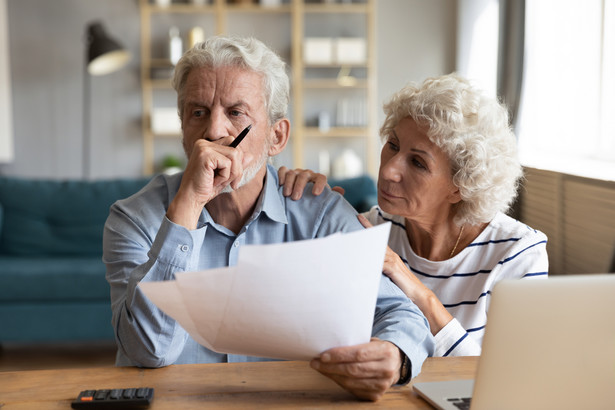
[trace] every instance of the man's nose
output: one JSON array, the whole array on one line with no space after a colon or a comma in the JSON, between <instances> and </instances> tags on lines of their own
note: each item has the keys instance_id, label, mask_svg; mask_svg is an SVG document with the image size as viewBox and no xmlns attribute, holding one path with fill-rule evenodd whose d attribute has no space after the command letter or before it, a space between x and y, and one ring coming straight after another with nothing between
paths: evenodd
<instances>
[{"instance_id":1,"label":"man's nose","mask_svg":"<svg viewBox=\"0 0 615 410\"><path fill-rule=\"evenodd\" d=\"M226 116L222 113L217 112L213 112L211 115L204 133L203 138L209 141L216 141L223 138L230 136L230 122Z\"/></svg>"}]
</instances>

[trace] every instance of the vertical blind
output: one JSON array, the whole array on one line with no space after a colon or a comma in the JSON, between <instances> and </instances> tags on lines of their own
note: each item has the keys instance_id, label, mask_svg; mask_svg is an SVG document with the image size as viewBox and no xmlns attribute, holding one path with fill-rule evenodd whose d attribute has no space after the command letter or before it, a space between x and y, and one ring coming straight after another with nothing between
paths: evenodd
<instances>
[{"instance_id":1,"label":"vertical blind","mask_svg":"<svg viewBox=\"0 0 615 410\"><path fill-rule=\"evenodd\" d=\"M521 220L533 228L543 231L548 237L547 248L550 266L549 274L565 274L602 273L611 271L613 258L615 254L615 182L603 181L544 170L528 168L525 173L525 179L521 199Z\"/></svg>"}]
</instances>

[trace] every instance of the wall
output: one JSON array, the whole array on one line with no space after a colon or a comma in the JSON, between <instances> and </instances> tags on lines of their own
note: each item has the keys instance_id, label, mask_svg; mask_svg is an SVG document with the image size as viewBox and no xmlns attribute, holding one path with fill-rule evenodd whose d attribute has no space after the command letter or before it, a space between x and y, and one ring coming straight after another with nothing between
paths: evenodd
<instances>
[{"instance_id":1,"label":"wall","mask_svg":"<svg viewBox=\"0 0 615 410\"><path fill-rule=\"evenodd\" d=\"M377 13L376 34L378 66L379 125L385 119L381 109L382 104L395 92L411 81L419 82L429 77L450 73L455 70L456 29L457 5L456 0L377 0Z\"/></svg>"},{"instance_id":2,"label":"wall","mask_svg":"<svg viewBox=\"0 0 615 410\"><path fill-rule=\"evenodd\" d=\"M139 75L139 13L137 0L7 0L12 79L15 158L12 163L0 165L0 174L34 177L77 178L82 175L81 153L82 147L84 31L87 23L94 19L102 19L109 33L133 53L133 59L127 68L107 76L92 78L91 123L92 151L91 177L98 178L136 176L141 174L143 157L140 123L141 105ZM377 0L377 26L379 99L380 103L408 81L420 81L426 77L445 73L454 70L456 0Z\"/></svg>"},{"instance_id":3,"label":"wall","mask_svg":"<svg viewBox=\"0 0 615 410\"><path fill-rule=\"evenodd\" d=\"M1 173L25 176L65 178L81 176L83 76L85 52L85 27L90 20L102 18L108 31L136 55L128 68L104 77L91 78L92 102L92 176L97 177L116 175L137 175L141 170L140 105L138 66L139 23L137 2L120 0L109 1L79 0L8 0L8 7L13 99L13 110L15 141L15 162L4 166Z\"/></svg>"}]
</instances>

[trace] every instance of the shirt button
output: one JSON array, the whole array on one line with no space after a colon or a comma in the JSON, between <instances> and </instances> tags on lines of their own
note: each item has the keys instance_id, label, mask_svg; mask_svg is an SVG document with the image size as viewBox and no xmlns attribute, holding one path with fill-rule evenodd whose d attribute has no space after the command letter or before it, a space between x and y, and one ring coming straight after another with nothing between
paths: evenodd
<instances>
[{"instance_id":1,"label":"shirt button","mask_svg":"<svg viewBox=\"0 0 615 410\"><path fill-rule=\"evenodd\" d=\"M182 250L180 251L187 252L189 250L189 246L187 245L182 245L180 249Z\"/></svg>"},{"instance_id":2,"label":"shirt button","mask_svg":"<svg viewBox=\"0 0 615 410\"><path fill-rule=\"evenodd\" d=\"M239 245L239 242L234 242L233 246L236 247L240 246Z\"/></svg>"}]
</instances>

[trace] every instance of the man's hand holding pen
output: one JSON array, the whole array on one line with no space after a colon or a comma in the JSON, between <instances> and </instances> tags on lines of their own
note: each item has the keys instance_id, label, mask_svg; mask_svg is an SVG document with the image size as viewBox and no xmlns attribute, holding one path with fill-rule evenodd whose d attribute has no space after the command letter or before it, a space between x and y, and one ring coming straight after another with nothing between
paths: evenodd
<instances>
[{"instance_id":1,"label":"man's hand holding pen","mask_svg":"<svg viewBox=\"0 0 615 410\"><path fill-rule=\"evenodd\" d=\"M237 189L241 181L246 166L252 159L250 154L244 155L243 151L236 148L252 128L249 124L236 138L228 137L222 138L213 142L202 138L196 141L192 147L179 191L168 209L167 216L170 220L189 229L194 229L204 206L223 191L229 184L232 189Z\"/></svg>"}]
</instances>

